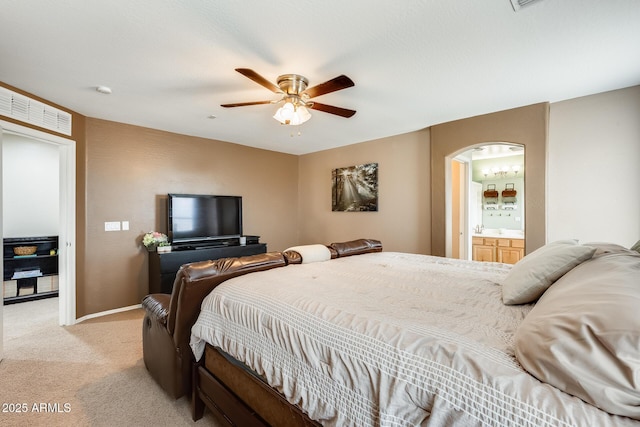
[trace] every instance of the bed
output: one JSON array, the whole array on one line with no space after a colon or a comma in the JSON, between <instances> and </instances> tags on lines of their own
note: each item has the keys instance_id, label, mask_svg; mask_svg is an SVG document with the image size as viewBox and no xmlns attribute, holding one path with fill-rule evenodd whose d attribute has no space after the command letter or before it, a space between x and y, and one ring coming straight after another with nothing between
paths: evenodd
<instances>
[{"instance_id":1,"label":"bed","mask_svg":"<svg viewBox=\"0 0 640 427\"><path fill-rule=\"evenodd\" d=\"M611 244L578 245L574 240L548 244L514 266L394 252L372 252L330 259L318 245L293 248L301 254L302 263L234 277L217 286L203 301L199 317L191 331L191 346L195 359L192 406L197 419L205 406L222 413L232 425L428 426L638 426L640 399L640 320L635 312L640 296L640 253Z\"/></svg>"}]
</instances>

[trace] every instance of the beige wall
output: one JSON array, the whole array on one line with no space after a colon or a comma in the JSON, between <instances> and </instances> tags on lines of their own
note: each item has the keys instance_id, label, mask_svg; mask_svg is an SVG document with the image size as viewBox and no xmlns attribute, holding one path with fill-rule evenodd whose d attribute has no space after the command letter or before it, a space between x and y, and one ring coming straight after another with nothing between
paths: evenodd
<instances>
[{"instance_id":1,"label":"beige wall","mask_svg":"<svg viewBox=\"0 0 640 427\"><path fill-rule=\"evenodd\" d=\"M445 190L445 160L447 156L453 156L461 152L488 142L510 142L525 145L525 229L526 253L530 252L545 244L546 233L545 196L546 156L546 147L548 128L549 103L543 103L450 122L431 127L431 165L432 183L431 187L432 215L431 231L432 239L432 254L444 257L446 247L445 234L446 215Z\"/></svg>"},{"instance_id":2,"label":"beige wall","mask_svg":"<svg viewBox=\"0 0 640 427\"><path fill-rule=\"evenodd\" d=\"M86 261L78 265L82 271L78 278L77 289L77 316L138 304L148 291L147 252L140 244L142 234L152 230L166 231L166 193L219 194L243 196L243 224L245 234L261 235L261 241L268 244L268 250L281 250L297 243L297 218L295 214L298 204L298 157L234 144L180 135L118 123L88 118L86 132L86 158L78 163L86 163ZM130 221L130 231L104 232L104 221Z\"/></svg>"},{"instance_id":3,"label":"beige wall","mask_svg":"<svg viewBox=\"0 0 640 427\"><path fill-rule=\"evenodd\" d=\"M628 88L551 104L549 132L547 200L548 237L550 241L568 238L578 239L582 242L604 241L616 243L629 247L640 238L640 86Z\"/></svg>"},{"instance_id":4,"label":"beige wall","mask_svg":"<svg viewBox=\"0 0 640 427\"><path fill-rule=\"evenodd\" d=\"M300 156L299 167L299 244L328 243L364 237L382 240L384 250L430 254L430 153L429 130L424 130ZM377 212L331 212L331 169L367 163L378 163L379 200Z\"/></svg>"}]
</instances>

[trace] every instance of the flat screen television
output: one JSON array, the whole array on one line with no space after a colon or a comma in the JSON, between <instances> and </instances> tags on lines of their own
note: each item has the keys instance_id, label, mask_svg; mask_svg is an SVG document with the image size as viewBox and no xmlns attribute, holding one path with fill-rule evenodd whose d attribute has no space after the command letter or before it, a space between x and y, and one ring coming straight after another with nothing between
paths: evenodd
<instances>
[{"instance_id":1,"label":"flat screen television","mask_svg":"<svg viewBox=\"0 0 640 427\"><path fill-rule=\"evenodd\" d=\"M225 240L242 236L242 197L237 196L180 194L168 194L168 204L167 208L168 218L167 223L169 240L174 244L195 244Z\"/></svg>"}]
</instances>

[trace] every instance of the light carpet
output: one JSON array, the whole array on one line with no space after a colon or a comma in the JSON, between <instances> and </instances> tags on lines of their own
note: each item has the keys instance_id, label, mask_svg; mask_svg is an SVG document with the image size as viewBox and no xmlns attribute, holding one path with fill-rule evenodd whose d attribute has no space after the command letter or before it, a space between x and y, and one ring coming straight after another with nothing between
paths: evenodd
<instances>
[{"instance_id":1,"label":"light carpet","mask_svg":"<svg viewBox=\"0 0 640 427\"><path fill-rule=\"evenodd\" d=\"M189 400L185 397L175 400L166 395L148 374L142 358L142 329L143 309L138 309L93 319L72 326L58 327L58 298L42 300L4 306L4 358L0 364L0 426L223 426L208 410L203 419L194 423L191 418Z\"/></svg>"}]
</instances>

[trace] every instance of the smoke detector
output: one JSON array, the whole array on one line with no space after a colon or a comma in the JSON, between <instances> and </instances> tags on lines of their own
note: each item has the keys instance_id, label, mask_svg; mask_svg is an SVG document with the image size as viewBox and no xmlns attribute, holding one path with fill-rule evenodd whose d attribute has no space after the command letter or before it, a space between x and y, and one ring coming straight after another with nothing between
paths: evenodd
<instances>
[{"instance_id":1,"label":"smoke detector","mask_svg":"<svg viewBox=\"0 0 640 427\"><path fill-rule=\"evenodd\" d=\"M112 93L112 91L110 87L100 85L102 86L96 86L96 91L100 93L105 94L107 95Z\"/></svg>"}]
</instances>

